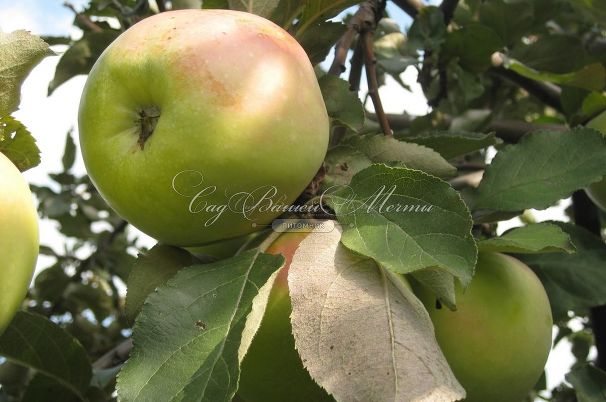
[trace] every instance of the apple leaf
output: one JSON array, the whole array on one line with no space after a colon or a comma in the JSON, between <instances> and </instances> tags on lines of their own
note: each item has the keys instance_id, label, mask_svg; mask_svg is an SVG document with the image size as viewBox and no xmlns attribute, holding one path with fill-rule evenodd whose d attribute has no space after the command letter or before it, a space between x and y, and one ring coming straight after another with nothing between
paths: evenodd
<instances>
[{"instance_id":1,"label":"apple leaf","mask_svg":"<svg viewBox=\"0 0 606 402\"><path fill-rule=\"evenodd\" d=\"M31 34L24 30L20 30L7 34L0 31L0 118L16 110L20 102L20 89L23 82L32 69L44 58L54 53L44 41L40 38Z\"/></svg>"},{"instance_id":2,"label":"apple leaf","mask_svg":"<svg viewBox=\"0 0 606 402\"><path fill-rule=\"evenodd\" d=\"M596 130L585 128L567 132L547 131L538 131L525 136L518 144L509 146L499 152L488 167L480 184L475 202L477 208L507 211L515 211L531 208L544 209L575 191L601 179L606 173L606 139Z\"/></svg>"},{"instance_id":3,"label":"apple leaf","mask_svg":"<svg viewBox=\"0 0 606 402\"><path fill-rule=\"evenodd\" d=\"M601 239L581 227L565 223L555 223L570 235L571 240L577 251L572 254L557 253L541 254L519 254L515 257L529 265L541 280L548 294L555 320L562 319L568 319L567 312L572 310L580 315L587 313L589 308L606 303L606 247Z\"/></svg>"},{"instance_id":4,"label":"apple leaf","mask_svg":"<svg viewBox=\"0 0 606 402\"><path fill-rule=\"evenodd\" d=\"M85 350L76 339L56 324L42 316L27 312L19 311L11 323L0 337L0 354L10 360L35 370L49 379L45 382L52 382L66 389L83 400L90 383L92 374L91 365Z\"/></svg>"},{"instance_id":5,"label":"apple leaf","mask_svg":"<svg viewBox=\"0 0 606 402\"><path fill-rule=\"evenodd\" d=\"M310 26L310 28L300 34L296 35L296 38L305 50L312 64L315 65L323 61L324 61L330 50L346 30L346 26L342 22L325 21L320 22L320 23Z\"/></svg>"},{"instance_id":6,"label":"apple leaf","mask_svg":"<svg viewBox=\"0 0 606 402\"><path fill-rule=\"evenodd\" d=\"M345 246L355 252L375 259L379 264L396 273L408 273L427 268L438 268L458 277L465 286L470 283L477 256L477 249L471 232L472 222L469 211L457 192L444 181L416 170L388 167L384 165L373 165L354 176L349 186L335 189L325 195L326 201L334 210L344 229L342 241Z\"/></svg>"},{"instance_id":7,"label":"apple leaf","mask_svg":"<svg viewBox=\"0 0 606 402\"><path fill-rule=\"evenodd\" d=\"M76 147L75 143L73 139L73 133L71 129L66 135L66 139L62 161L64 172L68 171L72 168L75 161L76 153Z\"/></svg>"},{"instance_id":8,"label":"apple leaf","mask_svg":"<svg viewBox=\"0 0 606 402\"><path fill-rule=\"evenodd\" d=\"M335 16L347 8L359 3L358 1L352 0L307 0L305 4L297 25L297 35L302 35L304 31L316 24L319 21L325 21Z\"/></svg>"},{"instance_id":9,"label":"apple leaf","mask_svg":"<svg viewBox=\"0 0 606 402\"><path fill-rule=\"evenodd\" d=\"M13 162L20 171L25 171L40 164L40 151L36 144L36 140L22 123L10 116L5 116L0 118L0 152Z\"/></svg>"},{"instance_id":10,"label":"apple leaf","mask_svg":"<svg viewBox=\"0 0 606 402\"><path fill-rule=\"evenodd\" d=\"M443 52L444 56L447 60L455 58L458 58L461 66L468 70L475 72L483 72L491 66L491 55L503 47L503 43L499 35L492 29L485 25L477 23L470 23L463 27L448 33L445 42Z\"/></svg>"},{"instance_id":11,"label":"apple leaf","mask_svg":"<svg viewBox=\"0 0 606 402\"><path fill-rule=\"evenodd\" d=\"M348 184L356 173L372 165L372 161L363 153L352 147L339 145L328 150L325 160L325 177L323 183L326 187L337 185L344 185Z\"/></svg>"},{"instance_id":12,"label":"apple leaf","mask_svg":"<svg viewBox=\"0 0 606 402\"><path fill-rule=\"evenodd\" d=\"M235 10L243 11L251 13L267 18L269 18L277 7L280 0L227 0L230 9Z\"/></svg>"},{"instance_id":13,"label":"apple leaf","mask_svg":"<svg viewBox=\"0 0 606 402\"><path fill-rule=\"evenodd\" d=\"M450 309L454 311L456 308L456 299L454 278L453 275L443 270L436 268L426 268L412 272L411 274L415 279L433 292L440 301Z\"/></svg>"},{"instance_id":14,"label":"apple leaf","mask_svg":"<svg viewBox=\"0 0 606 402\"><path fill-rule=\"evenodd\" d=\"M437 152L427 147L415 143L400 141L390 136L378 135L371 135L351 136L339 144L343 147L349 147L366 155L372 162L390 164L394 163L398 166L419 170L440 177L451 177L456 173L456 169L451 165Z\"/></svg>"},{"instance_id":15,"label":"apple leaf","mask_svg":"<svg viewBox=\"0 0 606 402\"><path fill-rule=\"evenodd\" d=\"M357 129L364 123L364 111L363 106L356 92L350 91L348 82L332 75L327 74L319 79L319 83L326 106L329 117L348 127L353 130Z\"/></svg>"},{"instance_id":16,"label":"apple leaf","mask_svg":"<svg viewBox=\"0 0 606 402\"><path fill-rule=\"evenodd\" d=\"M583 68L591 60L585 48L582 40L578 36L558 34L540 36L538 40L527 44L516 46L508 56L519 61L529 67L539 71L545 71L562 74L571 72Z\"/></svg>"},{"instance_id":17,"label":"apple leaf","mask_svg":"<svg viewBox=\"0 0 606 402\"><path fill-rule=\"evenodd\" d=\"M180 248L164 245L156 245L152 249L145 253L139 255L137 260L131 270L127 284L127 294L125 306L125 315L129 321L133 322L140 311L147 296L155 290L158 286L162 285L170 278L176 274L181 268L195 264L195 258L188 252Z\"/></svg>"},{"instance_id":18,"label":"apple leaf","mask_svg":"<svg viewBox=\"0 0 606 402\"><path fill-rule=\"evenodd\" d=\"M253 307L254 299L260 293L265 297L269 294L268 290L258 291L272 286L270 278L283 263L283 257L264 254L252 250L232 258L205 265L196 265L182 269L170 280L147 298L133 330L134 347L130 357L118 376L118 393L121 401L165 400L226 402L231 400L236 391L239 375L239 364L245 352L240 347L242 339L251 339L245 332L258 329L246 324Z\"/></svg>"},{"instance_id":19,"label":"apple leaf","mask_svg":"<svg viewBox=\"0 0 606 402\"><path fill-rule=\"evenodd\" d=\"M427 131L411 136L406 136L400 137L400 139L428 147L440 153L445 159L449 159L492 146L502 143L501 140L495 137L494 133L481 133L462 131Z\"/></svg>"},{"instance_id":20,"label":"apple leaf","mask_svg":"<svg viewBox=\"0 0 606 402\"><path fill-rule=\"evenodd\" d=\"M352 253L340 244L341 231L337 228L330 232L315 231L305 238L293 256L288 278L292 307L291 319L296 347L307 369L313 378L339 401L397 401L430 400L434 402L455 401L464 398L465 392L452 373L435 339L432 324L423 306L415 296L404 278L379 267L373 260Z\"/></svg>"},{"instance_id":21,"label":"apple leaf","mask_svg":"<svg viewBox=\"0 0 606 402\"><path fill-rule=\"evenodd\" d=\"M116 39L120 32L111 30L106 30L102 32L85 32L82 38L75 43L62 55L56 68L53 80L49 83L48 94L52 94L58 87L70 79L75 76L89 73L97 59L109 44Z\"/></svg>"},{"instance_id":22,"label":"apple leaf","mask_svg":"<svg viewBox=\"0 0 606 402\"><path fill-rule=\"evenodd\" d=\"M606 70L601 63L595 63L589 64L573 72L560 74L536 70L523 64L515 59L508 59L505 63L505 67L527 78L534 80L551 82L560 85L566 85L592 91L600 91L606 86Z\"/></svg>"},{"instance_id":23,"label":"apple leaf","mask_svg":"<svg viewBox=\"0 0 606 402\"><path fill-rule=\"evenodd\" d=\"M511 253L536 253L563 252L572 253L575 249L568 234L563 231L560 227L554 224L544 222L520 227L512 229L501 236L483 240L478 242L478 247L480 251L489 251Z\"/></svg>"},{"instance_id":24,"label":"apple leaf","mask_svg":"<svg viewBox=\"0 0 606 402\"><path fill-rule=\"evenodd\" d=\"M592 365L588 364L575 368L566 375L566 380L574 387L578 402L602 402L606 400L606 372Z\"/></svg>"}]
</instances>

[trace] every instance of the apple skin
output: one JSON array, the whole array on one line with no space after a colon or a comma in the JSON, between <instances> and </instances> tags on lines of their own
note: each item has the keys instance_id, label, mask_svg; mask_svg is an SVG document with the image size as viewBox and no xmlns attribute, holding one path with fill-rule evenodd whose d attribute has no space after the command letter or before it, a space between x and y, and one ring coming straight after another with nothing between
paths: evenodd
<instances>
[{"instance_id":1,"label":"apple skin","mask_svg":"<svg viewBox=\"0 0 606 402\"><path fill-rule=\"evenodd\" d=\"M249 402L334 402L333 398L316 383L312 379L303 365L296 349L290 321L291 305L288 287L288 270L294 254L301 241L308 235L304 232L290 232L281 235L265 252L272 254L282 254L285 258L285 264L278 274L272 288L263 320L242 363L238 394L241 401Z\"/></svg>"},{"instance_id":2,"label":"apple skin","mask_svg":"<svg viewBox=\"0 0 606 402\"><path fill-rule=\"evenodd\" d=\"M606 178L602 178L602 180L594 183L587 187L585 190L590 199L598 206L601 210L606 212ZM606 110L596 117L589 122L586 126L592 128L596 129L602 132L602 134L606 135Z\"/></svg>"},{"instance_id":3,"label":"apple skin","mask_svg":"<svg viewBox=\"0 0 606 402\"><path fill-rule=\"evenodd\" d=\"M80 143L85 164L90 177L102 196L117 213L142 231L163 243L178 246L196 246L241 236L261 228L283 212L253 207L268 189L276 188L272 203L287 206L297 198L313 178L322 163L327 149L329 134L329 120L313 67L301 46L284 30L266 19L248 13L226 10L177 10L158 14L140 21L118 37L103 53L92 68L82 95L79 112ZM227 205L230 201L234 211L227 210L213 223L216 211L208 211L206 207ZM248 198L246 205L251 211L244 217L241 194L253 193L254 201Z\"/></svg>"},{"instance_id":4,"label":"apple skin","mask_svg":"<svg viewBox=\"0 0 606 402\"><path fill-rule=\"evenodd\" d=\"M28 184L16 167L4 154L0 153L0 335L4 331L19 308L27 292L35 267L39 250L38 223L37 213Z\"/></svg>"},{"instance_id":5,"label":"apple skin","mask_svg":"<svg viewBox=\"0 0 606 402\"><path fill-rule=\"evenodd\" d=\"M413 283L413 289L428 311L435 328L436 338L453 372L467 393L466 402L521 402L538 380L544 368L552 343L552 318L550 306L546 293L540 281L528 266L510 256L494 252L488 253L480 252L475 275L469 287L463 293L459 286L456 290L457 311L453 312L445 307L438 308L435 296L426 288L416 282Z\"/></svg>"}]
</instances>

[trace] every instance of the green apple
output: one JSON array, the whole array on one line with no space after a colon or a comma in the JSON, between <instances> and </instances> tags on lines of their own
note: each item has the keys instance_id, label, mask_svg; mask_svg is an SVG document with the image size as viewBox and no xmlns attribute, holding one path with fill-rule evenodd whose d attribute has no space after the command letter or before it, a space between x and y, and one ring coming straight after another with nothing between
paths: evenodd
<instances>
[{"instance_id":1,"label":"green apple","mask_svg":"<svg viewBox=\"0 0 606 402\"><path fill-rule=\"evenodd\" d=\"M311 181L322 163L328 145L329 120L313 68L304 50L287 32L266 19L247 13L225 10L179 10L159 14L140 21L118 37L98 59L91 71L82 95L79 113L79 130L83 158L90 177L102 196L116 212L145 233L166 244L182 246L194 246L241 236L259 229L284 212Z\"/></svg>"},{"instance_id":2,"label":"green apple","mask_svg":"<svg viewBox=\"0 0 606 402\"><path fill-rule=\"evenodd\" d=\"M281 235L265 252L284 255L285 263L275 280L261 325L251 344L249 349L242 363L241 370L240 384L238 394L241 400L247 402L314 402L335 401L332 397L317 384L312 379L303 365L296 349L290 321L291 305L287 280L289 267L296 249L307 234L302 232L291 232Z\"/></svg>"},{"instance_id":3,"label":"green apple","mask_svg":"<svg viewBox=\"0 0 606 402\"><path fill-rule=\"evenodd\" d=\"M4 154L0 153L0 334L4 331L23 301L30 283L36 263L39 249L38 226L37 214L29 187L22 175L16 167Z\"/></svg>"},{"instance_id":4,"label":"green apple","mask_svg":"<svg viewBox=\"0 0 606 402\"><path fill-rule=\"evenodd\" d=\"M549 302L542 284L530 268L515 258L499 253L480 253L474 278L465 292L457 288L457 312L437 305L435 295L417 283L412 287L427 309L434 325L437 339L454 374L467 392L466 402L521 402L536 383L542 373L551 347L552 337L552 316Z\"/></svg>"},{"instance_id":5,"label":"green apple","mask_svg":"<svg viewBox=\"0 0 606 402\"><path fill-rule=\"evenodd\" d=\"M606 211L606 178L601 179L603 180L594 183L589 186L585 190L590 199L600 208L604 211ZM596 129L600 131L606 136L606 111L604 111L588 123L587 126L588 127Z\"/></svg>"}]
</instances>

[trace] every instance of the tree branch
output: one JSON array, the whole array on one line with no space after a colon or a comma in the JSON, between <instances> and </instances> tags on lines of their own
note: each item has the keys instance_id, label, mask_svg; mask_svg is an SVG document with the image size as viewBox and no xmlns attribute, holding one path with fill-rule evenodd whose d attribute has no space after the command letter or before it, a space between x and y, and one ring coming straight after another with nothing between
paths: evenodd
<instances>
[{"instance_id":1,"label":"tree branch","mask_svg":"<svg viewBox=\"0 0 606 402\"><path fill-rule=\"evenodd\" d=\"M351 65L349 80L350 86L350 90L357 92L359 91L362 72L362 70L364 63L364 52L363 41L358 40L353 54L350 63L350 67Z\"/></svg>"},{"instance_id":2,"label":"tree branch","mask_svg":"<svg viewBox=\"0 0 606 402\"><path fill-rule=\"evenodd\" d=\"M369 30L363 33L362 41L364 50L364 57L368 86L368 91L374 106L375 110L377 116L383 132L387 136L393 136L393 133L390 127L389 122L383 108L379 93L379 88L376 67L376 61L374 53L374 39L372 30Z\"/></svg>"},{"instance_id":3,"label":"tree branch","mask_svg":"<svg viewBox=\"0 0 606 402\"><path fill-rule=\"evenodd\" d=\"M160 13L166 11L166 7L165 2L164 0L155 0L157 7Z\"/></svg>"},{"instance_id":4,"label":"tree branch","mask_svg":"<svg viewBox=\"0 0 606 402\"><path fill-rule=\"evenodd\" d=\"M550 106L560 112L563 112L560 97L561 99L561 89L553 84L540 82L524 77L513 71L500 66L491 68L490 71L493 75L509 81L522 88L530 94L549 106Z\"/></svg>"},{"instance_id":5,"label":"tree branch","mask_svg":"<svg viewBox=\"0 0 606 402\"><path fill-rule=\"evenodd\" d=\"M72 4L68 2L63 2L63 6L71 10L75 15L76 20L80 22L80 23L88 28L93 32L101 32L104 30L94 22L86 15L78 12Z\"/></svg>"},{"instance_id":6,"label":"tree branch","mask_svg":"<svg viewBox=\"0 0 606 402\"><path fill-rule=\"evenodd\" d=\"M459 1L460 0L443 0L439 8L442 12L444 16L444 21L447 26L450 23L454 16L454 13L458 5Z\"/></svg>"},{"instance_id":7,"label":"tree branch","mask_svg":"<svg viewBox=\"0 0 606 402\"><path fill-rule=\"evenodd\" d=\"M563 131L569 130L567 126L555 124L538 124L515 120L499 119L491 121L483 131L488 132L494 131L496 136L509 143L516 143L525 135L530 132L538 130ZM388 114L387 117L392 128L396 130L409 128L414 120L409 115L405 114L400 115ZM378 122L378 117L374 114L370 113L366 116L371 120ZM451 119L446 116L445 123L449 126Z\"/></svg>"},{"instance_id":8,"label":"tree branch","mask_svg":"<svg viewBox=\"0 0 606 402\"><path fill-rule=\"evenodd\" d=\"M425 6L421 1L417 0L392 0L394 4L395 4L410 16L414 19L422 8Z\"/></svg>"},{"instance_id":9,"label":"tree branch","mask_svg":"<svg viewBox=\"0 0 606 402\"><path fill-rule=\"evenodd\" d=\"M129 338L117 345L94 362L92 365L93 368L99 370L114 367L126 361L133 347L133 343L132 338Z\"/></svg>"},{"instance_id":10,"label":"tree branch","mask_svg":"<svg viewBox=\"0 0 606 402\"><path fill-rule=\"evenodd\" d=\"M573 203L573 210L574 220L576 224L588 230L597 236L601 238L601 228L599 214L597 208L582 189L573 193L572 197ZM602 370L606 370L606 305L590 308L590 315L591 324L594 336L595 345L598 353L596 365Z\"/></svg>"}]
</instances>

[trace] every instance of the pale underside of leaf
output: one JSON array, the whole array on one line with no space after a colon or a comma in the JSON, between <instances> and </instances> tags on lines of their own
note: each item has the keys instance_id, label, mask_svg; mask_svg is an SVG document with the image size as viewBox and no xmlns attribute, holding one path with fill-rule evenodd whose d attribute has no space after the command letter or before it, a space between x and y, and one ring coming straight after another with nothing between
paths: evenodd
<instances>
[{"instance_id":1,"label":"pale underside of leaf","mask_svg":"<svg viewBox=\"0 0 606 402\"><path fill-rule=\"evenodd\" d=\"M341 231L337 229L329 233L314 232L303 241L294 256L289 273L289 286L293 308L291 319L296 346L306 367L313 378L339 401L384 402L457 401L466 394L453 375L435 339L432 324L423 306L414 295L403 277L378 267L373 260L353 254L340 244Z\"/></svg>"}]
</instances>

